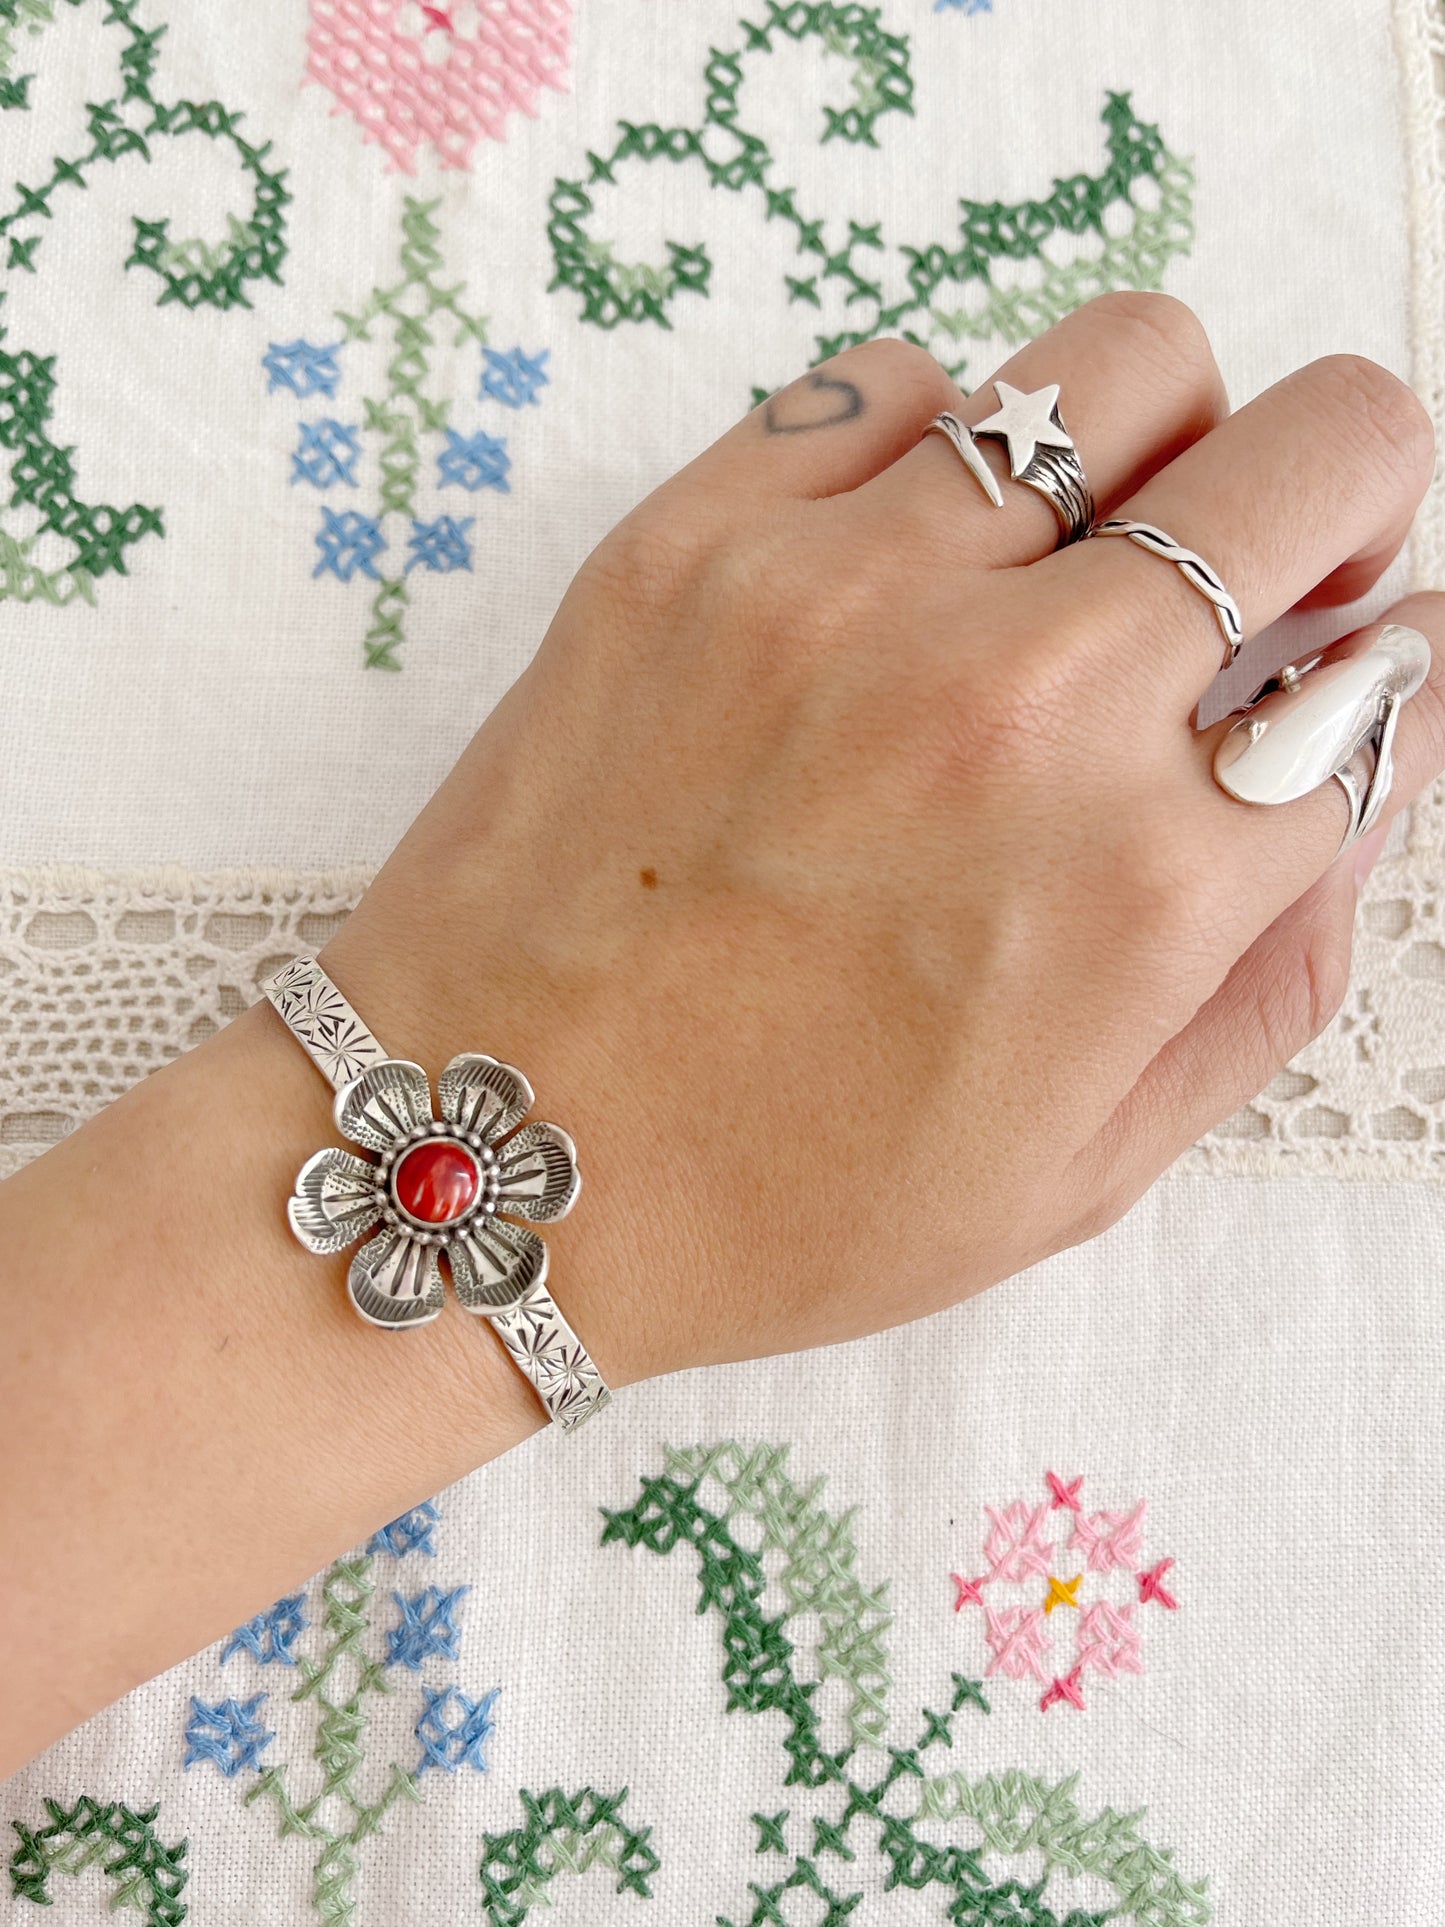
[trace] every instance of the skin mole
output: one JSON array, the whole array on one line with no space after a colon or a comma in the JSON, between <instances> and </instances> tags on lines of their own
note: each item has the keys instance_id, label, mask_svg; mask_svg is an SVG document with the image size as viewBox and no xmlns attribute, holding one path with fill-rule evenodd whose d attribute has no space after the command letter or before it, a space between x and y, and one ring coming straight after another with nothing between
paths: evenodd
<instances>
[{"instance_id":1,"label":"skin mole","mask_svg":"<svg viewBox=\"0 0 1445 1927\"><path fill-rule=\"evenodd\" d=\"M658 887L658 879L656 870L650 866L640 869L639 878L642 885L645 889L653 890Z\"/></svg>"}]
</instances>

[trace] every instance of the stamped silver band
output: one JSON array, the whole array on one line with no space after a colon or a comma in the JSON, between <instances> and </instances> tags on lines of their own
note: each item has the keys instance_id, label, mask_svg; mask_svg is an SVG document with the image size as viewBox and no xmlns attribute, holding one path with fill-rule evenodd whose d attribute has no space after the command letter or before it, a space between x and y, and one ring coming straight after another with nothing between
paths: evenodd
<instances>
[{"instance_id":1,"label":"stamped silver band","mask_svg":"<svg viewBox=\"0 0 1445 1927\"><path fill-rule=\"evenodd\" d=\"M444 1117L434 1117L430 1082L419 1066L390 1057L318 962L304 955L288 962L261 985L263 992L335 1091L338 1129L377 1157L371 1163L338 1149L318 1152L303 1167L287 1211L292 1231L309 1251L329 1255L374 1232L352 1261L347 1287L358 1312L371 1323L397 1330L434 1319L445 1301L441 1262L446 1257L456 1295L466 1309L487 1317L554 1423L570 1432L611 1401L611 1395L583 1344L546 1289L547 1247L528 1222L558 1218L570 1209L580 1183L571 1139L558 1126L536 1123L517 1128L533 1099L529 1083L515 1068L473 1053L454 1058L437 1082ZM399 1171L419 1157L441 1164L441 1184L461 1185L460 1204L424 1208L399 1187Z\"/></svg>"},{"instance_id":2,"label":"stamped silver band","mask_svg":"<svg viewBox=\"0 0 1445 1927\"><path fill-rule=\"evenodd\" d=\"M365 1070L388 1059L388 1054L314 958L299 955L262 983L261 988L328 1082L338 1091Z\"/></svg>"}]
</instances>

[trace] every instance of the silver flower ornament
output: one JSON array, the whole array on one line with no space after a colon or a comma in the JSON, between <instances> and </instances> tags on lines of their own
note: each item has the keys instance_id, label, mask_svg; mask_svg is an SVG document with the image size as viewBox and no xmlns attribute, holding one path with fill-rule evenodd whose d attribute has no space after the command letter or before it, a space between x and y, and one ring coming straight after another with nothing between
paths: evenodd
<instances>
[{"instance_id":1,"label":"silver flower ornament","mask_svg":"<svg viewBox=\"0 0 1445 1927\"><path fill-rule=\"evenodd\" d=\"M459 1054L438 1077L436 1116L427 1073L410 1060L386 1059L362 1071L338 1091L334 1111L337 1129L375 1161L333 1147L320 1150L302 1166L286 1211L293 1233L310 1252L329 1256L366 1237L350 1264L347 1289L359 1314L384 1329L408 1328L435 1319L444 1303L443 1256L461 1307L475 1313L498 1313L517 1305L547 1275L548 1247L528 1223L558 1220L570 1210L581 1188L574 1143L563 1129L546 1121L520 1125L535 1097L522 1072L485 1054Z\"/></svg>"}]
</instances>

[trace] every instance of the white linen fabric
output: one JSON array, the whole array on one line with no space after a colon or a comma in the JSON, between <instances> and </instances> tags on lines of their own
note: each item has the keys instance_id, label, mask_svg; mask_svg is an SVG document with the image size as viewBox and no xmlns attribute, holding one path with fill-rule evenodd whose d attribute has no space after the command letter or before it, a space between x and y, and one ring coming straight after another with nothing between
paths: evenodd
<instances>
[{"instance_id":1,"label":"white linen fabric","mask_svg":"<svg viewBox=\"0 0 1445 1927\"><path fill-rule=\"evenodd\" d=\"M1434 0L1179 4L886 0L877 8L727 0L513 0L290 0L203 12L155 0L0 0L0 401L0 868L0 1176L248 1003L267 961L322 943L534 645L579 558L635 499L846 330L909 329L974 384L1010 345L1102 285L1163 285L1201 312L1237 402L1312 354L1356 348L1408 374L1445 421L1445 254L1435 67L1445 43ZM1445 1083L1445 806L1438 791L1402 823L1364 901L1354 992L1333 1030L1105 1237L940 1318L855 1346L634 1388L575 1439L544 1436L396 1522L298 1593L100 1715L0 1788L14 1918L84 1922L115 1901L158 1923L522 1921L810 1927L1291 1920L1434 1927L1445 1870L1441 1752ZM1445 581L1445 498L1433 492L1412 544L1415 579ZM273 1438L278 1507L309 1469ZM46 1524L0 1561L44 1565Z\"/></svg>"}]
</instances>

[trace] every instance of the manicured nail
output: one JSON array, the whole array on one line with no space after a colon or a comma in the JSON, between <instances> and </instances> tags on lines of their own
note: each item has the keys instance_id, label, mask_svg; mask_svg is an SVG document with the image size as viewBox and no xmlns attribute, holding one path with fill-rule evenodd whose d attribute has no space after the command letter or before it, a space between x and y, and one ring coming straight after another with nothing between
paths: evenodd
<instances>
[{"instance_id":1,"label":"manicured nail","mask_svg":"<svg viewBox=\"0 0 1445 1927\"><path fill-rule=\"evenodd\" d=\"M1353 850L1353 869L1357 892L1361 890L1379 858L1389 834L1389 825L1381 825L1360 838Z\"/></svg>"}]
</instances>

